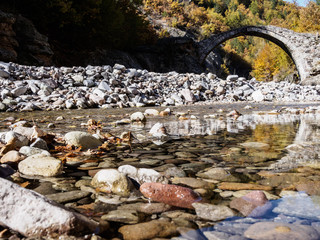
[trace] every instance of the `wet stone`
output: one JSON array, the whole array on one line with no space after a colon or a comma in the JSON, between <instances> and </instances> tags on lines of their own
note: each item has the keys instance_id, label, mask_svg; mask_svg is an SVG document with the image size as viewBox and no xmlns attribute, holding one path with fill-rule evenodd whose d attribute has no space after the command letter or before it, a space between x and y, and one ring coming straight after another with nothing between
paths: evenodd
<instances>
[{"instance_id":1,"label":"wet stone","mask_svg":"<svg viewBox=\"0 0 320 240\"><path fill-rule=\"evenodd\" d=\"M77 190L75 191L65 192L57 193L46 195L46 197L56 202L60 203L64 203L78 200L86 197L90 195L92 193L88 192L86 192Z\"/></svg>"},{"instance_id":2,"label":"wet stone","mask_svg":"<svg viewBox=\"0 0 320 240\"><path fill-rule=\"evenodd\" d=\"M197 216L203 219L214 221L216 221L223 220L227 218L232 217L235 215L234 213L229 207L220 205L214 205L206 203L193 203L192 205L195 209Z\"/></svg>"},{"instance_id":3,"label":"wet stone","mask_svg":"<svg viewBox=\"0 0 320 240\"><path fill-rule=\"evenodd\" d=\"M123 205L118 207L118 210L134 210L147 214L153 214L166 212L172 208L172 206L162 203L144 203L140 202L142 203L135 203Z\"/></svg>"},{"instance_id":4,"label":"wet stone","mask_svg":"<svg viewBox=\"0 0 320 240\"><path fill-rule=\"evenodd\" d=\"M208 170L195 174L199 177L216 180L230 182L239 182L240 180L234 176L232 175L226 170L222 168L212 168Z\"/></svg>"},{"instance_id":5,"label":"wet stone","mask_svg":"<svg viewBox=\"0 0 320 240\"><path fill-rule=\"evenodd\" d=\"M298 195L288 196L284 197L278 200L277 201L277 205L272 211L275 213L282 214L280 213L285 214L289 216L300 217L319 220L320 218L320 206L314 203L316 203L320 202L320 197L318 196L307 196L303 194L296 194Z\"/></svg>"},{"instance_id":6,"label":"wet stone","mask_svg":"<svg viewBox=\"0 0 320 240\"><path fill-rule=\"evenodd\" d=\"M1 164L0 167L0 177L2 178L6 178L15 173L15 170L12 168L7 164Z\"/></svg>"},{"instance_id":7,"label":"wet stone","mask_svg":"<svg viewBox=\"0 0 320 240\"><path fill-rule=\"evenodd\" d=\"M123 235L124 240L140 240L158 238L162 238L171 237L177 235L177 226L173 223L158 220L154 220L148 222L131 225L121 226L123 227L119 228L119 232Z\"/></svg>"},{"instance_id":8,"label":"wet stone","mask_svg":"<svg viewBox=\"0 0 320 240\"><path fill-rule=\"evenodd\" d=\"M268 186L261 185L255 184L241 183L237 183L223 182L217 186L219 187L217 188L224 190L231 190L235 191L242 190L263 190L268 191L272 190L272 187Z\"/></svg>"},{"instance_id":9,"label":"wet stone","mask_svg":"<svg viewBox=\"0 0 320 240\"><path fill-rule=\"evenodd\" d=\"M166 169L164 173L165 176L168 177L186 177L186 175L185 170L184 172L181 168L175 167L171 167L167 169Z\"/></svg>"},{"instance_id":10,"label":"wet stone","mask_svg":"<svg viewBox=\"0 0 320 240\"><path fill-rule=\"evenodd\" d=\"M119 222L129 224L135 224L141 221L143 216L140 214L135 210L121 209L122 210L117 210L111 211L101 217L102 220L109 221Z\"/></svg>"},{"instance_id":11,"label":"wet stone","mask_svg":"<svg viewBox=\"0 0 320 240\"><path fill-rule=\"evenodd\" d=\"M201 199L198 194L191 190L191 189L175 185L156 183L145 183L140 186L140 190L141 192L145 197L149 198L154 201L160 202L174 206L185 208L193 208L192 203L201 201Z\"/></svg>"},{"instance_id":12,"label":"wet stone","mask_svg":"<svg viewBox=\"0 0 320 240\"><path fill-rule=\"evenodd\" d=\"M212 183L210 183L203 180L194 178L186 177L175 177L172 179L172 183L175 184L180 184L185 185L192 188L207 188L212 189L216 186Z\"/></svg>"},{"instance_id":13,"label":"wet stone","mask_svg":"<svg viewBox=\"0 0 320 240\"><path fill-rule=\"evenodd\" d=\"M267 199L265 194L261 191L253 191L240 198L235 199L230 202L230 207L237 210L243 214L244 216L259 217L265 215L271 209L272 205Z\"/></svg>"},{"instance_id":14,"label":"wet stone","mask_svg":"<svg viewBox=\"0 0 320 240\"><path fill-rule=\"evenodd\" d=\"M53 194L58 192L51 186L54 185L50 182L44 181L46 182L41 182L38 184L40 185L33 189L32 190L39 193L40 194L44 195L48 195Z\"/></svg>"},{"instance_id":15,"label":"wet stone","mask_svg":"<svg viewBox=\"0 0 320 240\"><path fill-rule=\"evenodd\" d=\"M128 181L125 175L115 169L104 169L97 172L92 180L91 185L99 189L99 191L107 193L112 193L117 194L123 196L128 196L130 193L130 186Z\"/></svg>"},{"instance_id":16,"label":"wet stone","mask_svg":"<svg viewBox=\"0 0 320 240\"><path fill-rule=\"evenodd\" d=\"M20 148L19 153L23 154L27 156L30 156L39 154L47 156L51 156L51 154L46 150L45 150L35 147L24 146Z\"/></svg>"},{"instance_id":17,"label":"wet stone","mask_svg":"<svg viewBox=\"0 0 320 240\"><path fill-rule=\"evenodd\" d=\"M234 191L236 192L231 191L232 194L231 195L237 198L243 197L244 196L253 191L256 191L254 190L240 190L238 191ZM266 191L262 191L266 196L268 200L275 200L279 199L279 196L272 194ZM295 193L297 193L296 191Z\"/></svg>"},{"instance_id":18,"label":"wet stone","mask_svg":"<svg viewBox=\"0 0 320 240\"><path fill-rule=\"evenodd\" d=\"M282 240L303 239L314 240L319 239L320 236L315 229L310 226L304 225L273 222L260 222L252 225L248 229L243 235L248 238L257 240L261 239L268 240Z\"/></svg>"},{"instance_id":19,"label":"wet stone","mask_svg":"<svg viewBox=\"0 0 320 240\"><path fill-rule=\"evenodd\" d=\"M296 188L298 191L302 191L305 192L310 195L320 195L320 182L309 181L304 183L303 183L296 186Z\"/></svg>"}]
</instances>

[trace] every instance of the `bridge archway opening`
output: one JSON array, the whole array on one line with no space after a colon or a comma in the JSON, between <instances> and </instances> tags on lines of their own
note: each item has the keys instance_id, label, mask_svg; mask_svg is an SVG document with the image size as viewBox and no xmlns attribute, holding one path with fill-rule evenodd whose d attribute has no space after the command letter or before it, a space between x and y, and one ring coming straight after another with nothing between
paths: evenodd
<instances>
[{"instance_id":1,"label":"bridge archway opening","mask_svg":"<svg viewBox=\"0 0 320 240\"><path fill-rule=\"evenodd\" d=\"M281 34L281 31L289 31L289 34L295 34L292 31L272 26L247 26L241 28L230 30L230 31L214 35L211 37L200 42L200 59L204 65L205 61L210 53L216 49L220 45L230 40L235 39L239 37L256 37L261 38L273 43L283 50L287 54L288 58L292 60L297 71L296 72L298 76L300 75L302 79L306 76L300 74L305 74L305 67L303 62L299 58L299 57L295 51L295 48L288 36L288 32L285 34Z\"/></svg>"},{"instance_id":2,"label":"bridge archway opening","mask_svg":"<svg viewBox=\"0 0 320 240\"><path fill-rule=\"evenodd\" d=\"M280 46L272 41L270 41L265 38L248 35L241 35L243 36L234 37L227 40L216 46L207 56L204 65L209 71L215 71L219 77L224 78L230 74L236 74L243 77L249 78L254 77L260 81L280 81L284 80L293 81L298 81L298 70L294 61L288 49ZM218 56L219 56L219 59L212 59Z\"/></svg>"}]
</instances>

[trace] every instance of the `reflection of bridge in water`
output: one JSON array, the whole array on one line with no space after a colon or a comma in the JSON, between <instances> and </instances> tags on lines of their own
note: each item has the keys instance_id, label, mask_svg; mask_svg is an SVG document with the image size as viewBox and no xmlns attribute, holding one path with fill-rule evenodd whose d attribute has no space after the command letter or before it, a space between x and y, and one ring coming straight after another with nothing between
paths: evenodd
<instances>
[{"instance_id":1,"label":"reflection of bridge in water","mask_svg":"<svg viewBox=\"0 0 320 240\"><path fill-rule=\"evenodd\" d=\"M309 166L320 165L320 114L303 114L299 115L291 114L278 114L274 115L266 114L262 115L258 114L251 114L249 115L243 115L236 119L230 118L226 118L220 119L218 115L215 119L209 118L203 118L199 119L167 122L165 124L168 134L172 136L180 136L213 135L223 131L231 133L237 134L247 130L254 130L259 125L290 124L297 124L298 128L293 143L286 148L288 153L276 163L271 165L269 169L290 169L302 165Z\"/></svg>"}]
</instances>

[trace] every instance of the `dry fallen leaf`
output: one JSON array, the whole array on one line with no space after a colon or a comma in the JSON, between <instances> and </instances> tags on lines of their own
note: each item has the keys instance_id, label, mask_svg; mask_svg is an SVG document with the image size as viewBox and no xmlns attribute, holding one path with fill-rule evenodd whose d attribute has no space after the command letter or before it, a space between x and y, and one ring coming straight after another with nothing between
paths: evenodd
<instances>
[{"instance_id":1,"label":"dry fallen leaf","mask_svg":"<svg viewBox=\"0 0 320 240\"><path fill-rule=\"evenodd\" d=\"M12 150L14 150L16 147L16 139L14 138L12 138L6 145L1 148L0 152L0 156L1 156Z\"/></svg>"},{"instance_id":2,"label":"dry fallen leaf","mask_svg":"<svg viewBox=\"0 0 320 240\"><path fill-rule=\"evenodd\" d=\"M8 233L8 229L5 229L1 231L0 234L0 238L5 238L7 233Z\"/></svg>"},{"instance_id":3,"label":"dry fallen leaf","mask_svg":"<svg viewBox=\"0 0 320 240\"><path fill-rule=\"evenodd\" d=\"M26 181L27 182L24 182L20 184L19 185L24 188L26 188L29 184L30 186L30 182Z\"/></svg>"}]
</instances>

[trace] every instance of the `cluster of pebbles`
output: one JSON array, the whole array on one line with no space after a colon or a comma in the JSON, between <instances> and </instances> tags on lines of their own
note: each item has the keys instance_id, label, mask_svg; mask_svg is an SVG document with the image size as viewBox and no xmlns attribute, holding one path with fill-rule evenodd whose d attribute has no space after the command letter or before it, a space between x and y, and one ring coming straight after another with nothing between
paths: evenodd
<instances>
[{"instance_id":1,"label":"cluster of pebbles","mask_svg":"<svg viewBox=\"0 0 320 240\"><path fill-rule=\"evenodd\" d=\"M320 239L320 208L316 203L320 201L320 192L319 165L313 163L288 172L274 172L266 167L283 156L281 151L268 143L249 141L250 136L243 134L238 136L233 133L188 137L169 141L160 145L147 141L136 144L114 144L103 142L102 138L103 132L92 134L82 131L69 131L54 142L51 136L28 121L16 122L11 118L6 120L10 130L0 133L0 140L3 145L1 149L0 184L0 216L0 222L8 228L0 231L1 237L11 237L17 239L22 236L68 239L73 239L72 235L77 235L81 239L174 239L178 240L193 239ZM144 114L137 112L131 115L131 122L146 122ZM158 124L157 128L150 128L159 136L167 134L163 125ZM288 109L292 112L304 112L300 109ZM69 146L82 147L80 151ZM221 120L225 119L228 114L221 116ZM153 116L148 116L147 122L151 120Z\"/></svg>"},{"instance_id":2,"label":"cluster of pebbles","mask_svg":"<svg viewBox=\"0 0 320 240\"><path fill-rule=\"evenodd\" d=\"M95 107L106 108L116 108L150 106L175 106L198 102L218 102L253 101L259 102L266 101L285 102L308 101L320 101L319 86L303 86L298 84L285 82L259 82L254 79L249 80L235 75L230 75L224 80L211 73L196 74L190 73L180 74L176 72L162 73L151 72L144 70L127 68L119 63L112 66L62 67L45 67L25 66L12 63L0 63L0 111L23 111L82 108L91 108Z\"/></svg>"}]
</instances>

